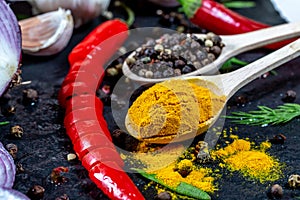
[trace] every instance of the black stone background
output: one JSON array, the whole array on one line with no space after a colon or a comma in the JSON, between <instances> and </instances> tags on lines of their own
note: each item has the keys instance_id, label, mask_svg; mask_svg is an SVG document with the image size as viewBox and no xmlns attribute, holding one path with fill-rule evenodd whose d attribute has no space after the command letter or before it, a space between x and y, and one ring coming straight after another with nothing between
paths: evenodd
<instances>
[{"instance_id":1,"label":"black stone background","mask_svg":"<svg viewBox=\"0 0 300 200\"><path fill-rule=\"evenodd\" d=\"M52 200L61 195L66 194L73 200L109 199L99 191L88 178L86 171L78 161L69 162L65 159L68 153L73 152L71 143L64 131L62 124L64 114L57 101L57 95L62 81L68 70L67 55L75 45L79 42L97 25L104 19L98 18L83 26L75 31L67 48L55 56L43 57L38 57L23 55L22 77L24 81L33 81L30 85L19 86L9 91L12 96L11 102L16 108L16 114L10 117L0 116L0 120L10 120L10 125L0 127L0 139L3 144L14 143L18 145L19 151L16 161L23 165L25 172L16 175L14 188L24 193L35 184L42 185L46 190L44 200ZM255 110L258 105L265 105L273 108L283 103L281 99L287 90L292 89L299 94L295 102L300 103L299 95L300 91L300 60L296 59L276 69L277 75L257 79L242 89L229 100L226 112ZM290 174L300 173L299 144L300 140L299 133L299 117L284 125L263 127L238 126L226 120L224 129L237 126L238 131L233 132L241 138L249 137L251 141L255 141L258 144L280 133L284 134L287 138L283 145L273 145L269 153L277 158L286 165L284 169L284 177L277 181L284 189L284 199L297 199L300 195L299 190L293 190L286 187L287 179ZM211 198L216 199L229 200L240 199L267 199L266 192L273 183L262 184L246 180L236 173L231 174L225 170L223 176L218 180L219 190ZM236 10L240 13L253 19L273 25L286 22L275 12L269 0L254 0L258 5L254 8ZM134 9L136 16L135 27L160 26L155 12L158 7L142 0L126 1ZM52 169L59 166L68 166L71 171L63 175L70 180L62 185L55 186L48 180ZM22 90L28 88L36 89L39 93L39 103L33 107L25 107L22 103ZM152 189L145 191L142 187L148 182L135 174L129 174L147 199L153 199L155 194ZM259 49L239 55L242 60L252 61L268 53L265 49ZM24 135L20 140L13 139L8 136L10 126L20 124L24 129ZM108 120L110 129L114 128L108 106L105 115ZM15 8L16 12L26 12L27 8L23 4ZM244 96L249 100L244 104L240 104L238 97ZM220 138L219 144L224 145L225 139ZM161 8L165 11L170 9Z\"/></svg>"}]
</instances>

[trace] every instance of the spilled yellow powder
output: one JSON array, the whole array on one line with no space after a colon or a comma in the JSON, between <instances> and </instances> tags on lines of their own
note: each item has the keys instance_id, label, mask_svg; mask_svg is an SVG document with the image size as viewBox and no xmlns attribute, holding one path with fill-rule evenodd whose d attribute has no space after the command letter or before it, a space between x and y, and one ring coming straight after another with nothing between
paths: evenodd
<instances>
[{"instance_id":1,"label":"spilled yellow powder","mask_svg":"<svg viewBox=\"0 0 300 200\"><path fill-rule=\"evenodd\" d=\"M218 189L214 184L215 178L212 177L213 171L209 168L200 168L195 165L192 160L187 159L183 159L179 162L178 159L186 150L184 146L180 144L173 143L166 146L158 148L150 148L147 144L139 146L139 151L131 153L127 155L123 155L121 158L126 159L130 158L136 162L134 163L142 163L140 168L150 174L156 174L156 177L162 181L166 184L172 187L178 186L181 182L185 182L195 186L207 192L213 192ZM182 169L189 169L190 173L186 177L182 177L178 171ZM146 153L143 148L147 149Z\"/></svg>"},{"instance_id":2,"label":"spilled yellow powder","mask_svg":"<svg viewBox=\"0 0 300 200\"><path fill-rule=\"evenodd\" d=\"M161 180L168 185L174 188L178 186L180 182L185 182L194 186L207 192L213 192L217 189L214 184L214 178L210 176L212 174L212 170L209 168L198 168L195 166L193 164L190 160L184 160L176 164L177 163L172 163L172 164L166 167L153 172L153 174L156 174L156 177ZM180 172L173 170L176 168L183 167L187 167L187 166L191 167L191 172L184 178L178 173Z\"/></svg>"},{"instance_id":3,"label":"spilled yellow powder","mask_svg":"<svg viewBox=\"0 0 300 200\"><path fill-rule=\"evenodd\" d=\"M178 136L194 133L194 137L198 133L202 133L208 128L206 122L212 118L222 107L225 101L225 97L221 96L218 96L205 88L183 80L169 80L156 84L144 92L137 98L128 111L128 117L130 125L138 134L139 138L153 139L157 138L161 140L166 137L166 141Z\"/></svg>"},{"instance_id":4,"label":"spilled yellow powder","mask_svg":"<svg viewBox=\"0 0 300 200\"><path fill-rule=\"evenodd\" d=\"M160 149L158 149L151 151L146 152L140 151L132 153L131 156L136 160L140 161L146 166L142 169L150 173L151 173L156 170L163 168L175 162L178 158L185 150L185 146L178 144L172 144Z\"/></svg>"},{"instance_id":5,"label":"spilled yellow powder","mask_svg":"<svg viewBox=\"0 0 300 200\"><path fill-rule=\"evenodd\" d=\"M250 142L242 139L237 139L226 147L212 152L211 155L213 159L219 159L224 162L220 164L221 167L225 167L232 171L240 171L242 175L243 175L252 179L258 180L262 183L268 181L274 181L279 179L282 175L281 168L279 162L265 152L265 150L271 147L271 144L267 142L262 143L259 150L251 148Z\"/></svg>"}]
</instances>

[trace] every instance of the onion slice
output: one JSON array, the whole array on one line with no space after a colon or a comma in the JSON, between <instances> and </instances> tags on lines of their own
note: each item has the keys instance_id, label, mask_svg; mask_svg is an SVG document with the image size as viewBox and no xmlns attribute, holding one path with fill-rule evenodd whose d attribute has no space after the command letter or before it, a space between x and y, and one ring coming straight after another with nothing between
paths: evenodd
<instances>
[{"instance_id":1,"label":"onion slice","mask_svg":"<svg viewBox=\"0 0 300 200\"><path fill-rule=\"evenodd\" d=\"M0 141L0 187L3 187L10 188L13 186L15 178L16 170L16 169L13 158L12 157L7 151L4 147Z\"/></svg>"},{"instance_id":2,"label":"onion slice","mask_svg":"<svg viewBox=\"0 0 300 200\"><path fill-rule=\"evenodd\" d=\"M18 69L21 56L21 33L16 16L15 15L9 6L4 0L0 0L0 11L1 9L0 16L0 96L2 95L16 73Z\"/></svg>"},{"instance_id":3,"label":"onion slice","mask_svg":"<svg viewBox=\"0 0 300 200\"><path fill-rule=\"evenodd\" d=\"M0 187L0 199L11 200L30 200L26 195L18 191L13 189Z\"/></svg>"}]
</instances>

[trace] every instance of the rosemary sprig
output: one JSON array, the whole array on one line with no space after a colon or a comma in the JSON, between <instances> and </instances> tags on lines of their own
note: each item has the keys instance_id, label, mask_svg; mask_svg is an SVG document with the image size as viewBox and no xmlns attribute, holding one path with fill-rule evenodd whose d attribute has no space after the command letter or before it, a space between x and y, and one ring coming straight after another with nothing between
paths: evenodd
<instances>
[{"instance_id":1,"label":"rosemary sprig","mask_svg":"<svg viewBox=\"0 0 300 200\"><path fill-rule=\"evenodd\" d=\"M244 8L251 8L256 6L256 5L255 1L247 1L231 0L219 0L220 4L221 3L225 6L229 8L239 8L237 9Z\"/></svg>"},{"instance_id":2,"label":"rosemary sprig","mask_svg":"<svg viewBox=\"0 0 300 200\"><path fill-rule=\"evenodd\" d=\"M7 121L2 121L4 122L0 122L0 126L6 125L10 123Z\"/></svg>"},{"instance_id":3,"label":"rosemary sprig","mask_svg":"<svg viewBox=\"0 0 300 200\"><path fill-rule=\"evenodd\" d=\"M294 118L300 116L300 104L292 103L288 103L281 105L274 109L270 108L266 106L258 106L259 110L252 111L246 112L233 112L231 116L226 116L226 118L231 119L233 123L249 125L275 125L288 122Z\"/></svg>"},{"instance_id":4,"label":"rosemary sprig","mask_svg":"<svg viewBox=\"0 0 300 200\"><path fill-rule=\"evenodd\" d=\"M227 7L230 8L252 8L256 6L256 3L252 1L229 1L227 2L222 3Z\"/></svg>"}]
</instances>

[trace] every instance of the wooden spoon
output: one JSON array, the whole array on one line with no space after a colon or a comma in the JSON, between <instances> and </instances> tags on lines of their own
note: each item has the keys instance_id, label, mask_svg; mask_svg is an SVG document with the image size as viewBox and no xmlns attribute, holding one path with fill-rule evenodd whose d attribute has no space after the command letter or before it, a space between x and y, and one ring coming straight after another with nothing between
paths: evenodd
<instances>
[{"instance_id":1,"label":"wooden spoon","mask_svg":"<svg viewBox=\"0 0 300 200\"><path fill-rule=\"evenodd\" d=\"M217 120L226 103L231 97L234 94L241 88L256 78L273 69L295 58L300 55L300 39L299 39L282 48L251 63L244 67L232 72L225 74L206 76L196 76L184 77L183 79L209 89L216 94L222 96L224 95L226 98L224 105L220 109L215 116L205 123L207 128L207 129ZM156 143L167 143L176 141L181 141L192 138L196 136L195 134L188 134L178 137L176 134L172 137L161 137L163 136L148 138L141 138L136 131L132 128L131 123L127 114L125 121L126 128L132 136L144 141ZM206 131L207 130L197 133L198 135Z\"/></svg>"},{"instance_id":2,"label":"wooden spoon","mask_svg":"<svg viewBox=\"0 0 300 200\"><path fill-rule=\"evenodd\" d=\"M259 30L242 34L232 35L221 35L222 41L225 45L220 56L213 62L209 64L204 67L190 73L182 75L182 77L192 76L196 75L205 74L212 74L216 73L225 61L232 57L241 53L270 44L287 39L296 37L300 35L300 22L293 23L289 23ZM151 83L159 82L170 79L168 78L163 78L157 79L149 78L145 78L137 75L132 72L125 61L122 68L123 72L127 77L138 82ZM132 57L136 54L134 52L128 56ZM201 36L201 34L195 34L197 37Z\"/></svg>"}]
</instances>

